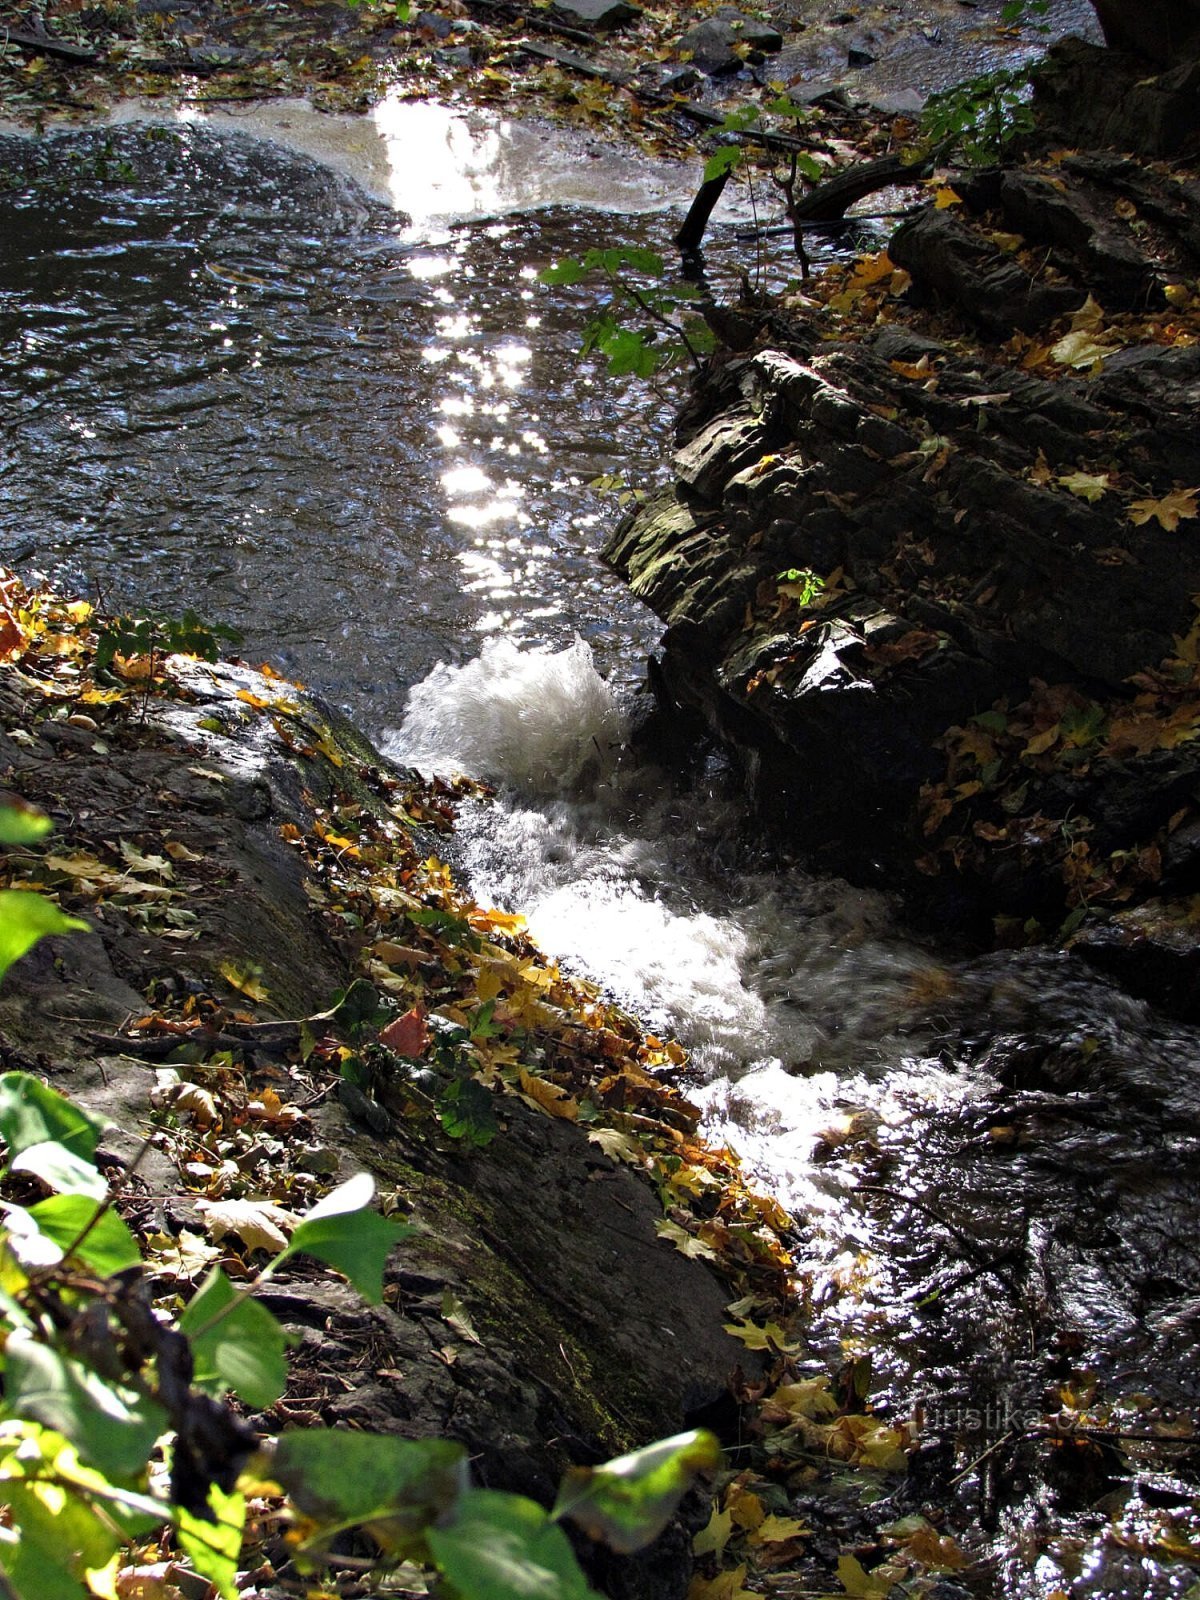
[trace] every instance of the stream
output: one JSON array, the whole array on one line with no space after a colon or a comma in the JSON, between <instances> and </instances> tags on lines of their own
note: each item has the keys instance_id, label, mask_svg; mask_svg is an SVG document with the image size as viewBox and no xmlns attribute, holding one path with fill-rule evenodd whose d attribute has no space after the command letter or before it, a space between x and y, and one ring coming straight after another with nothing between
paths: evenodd
<instances>
[{"instance_id":1,"label":"stream","mask_svg":"<svg viewBox=\"0 0 1200 1600\"><path fill-rule=\"evenodd\" d=\"M291 108L280 121L178 119L34 139L0 134L0 558L120 609L195 610L242 631L246 659L268 659L346 708L392 757L433 770L463 769L500 785L495 802L465 804L456 845L479 897L523 911L543 948L686 1045L708 1136L731 1144L798 1219L798 1279L811 1311L814 1357L836 1366L870 1357L873 1408L922 1427L911 1473L978 1563L966 1588L949 1574L937 1594L1160 1597L1193 1595L1200 1545L1191 1421L1199 1401L1200 1039L1063 955L1036 951L962 960L911 937L884 896L810 875L757 840L718 754L700 752L684 772L655 768L626 747L630 699L660 630L597 559L624 485L647 488L664 474L679 391L614 382L575 355L588 294L542 290L535 275L554 258L620 239L664 253L696 173L489 120L396 104L370 138ZM715 224L709 267L729 276L752 248L735 240L744 205ZM873 1516L858 1479L841 1509L848 1537ZM1085 1429L1121 1431L1120 1451Z\"/></svg>"}]
</instances>

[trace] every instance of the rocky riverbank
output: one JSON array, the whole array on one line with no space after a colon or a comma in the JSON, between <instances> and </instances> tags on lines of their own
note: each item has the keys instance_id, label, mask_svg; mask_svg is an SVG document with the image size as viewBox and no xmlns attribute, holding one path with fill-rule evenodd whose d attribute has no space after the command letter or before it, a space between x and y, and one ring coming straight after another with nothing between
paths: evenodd
<instances>
[{"instance_id":1,"label":"rocky riverbank","mask_svg":"<svg viewBox=\"0 0 1200 1600\"><path fill-rule=\"evenodd\" d=\"M1073 936L1077 949L1186 1015L1195 1015L1190 909L1197 886L1197 595L1200 574L1191 533L1200 478L1194 419L1200 372L1194 167L1179 156L1195 137L1190 67L1149 79L1121 57L1073 42L1053 52L1038 89L1053 138L1008 167L941 173L929 204L899 229L886 252L824 275L775 305L747 303L722 324L735 343L701 381L681 419L673 486L629 518L608 542L607 558L669 626L654 682L667 717L686 711L735 753L760 812L825 867L902 890L915 913L986 943ZM1076 134L1099 135L1095 106L1135 150L1062 148Z\"/></svg>"},{"instance_id":2,"label":"rocky riverbank","mask_svg":"<svg viewBox=\"0 0 1200 1600\"><path fill-rule=\"evenodd\" d=\"M5 855L5 885L47 891L93 930L40 943L7 977L0 998L3 1066L33 1072L114 1123L103 1156L115 1174L150 1140L121 1200L159 1292L173 1298L218 1260L235 1283L252 1275L273 1223L355 1169L374 1173L385 1203L419 1228L389 1268L384 1306L372 1310L331 1274L302 1267L280 1273L264 1299L296 1339L287 1395L255 1422L266 1431L317 1423L466 1442L480 1481L549 1500L562 1470L678 1430L688 1418L735 1419L730 1377L759 1359L724 1329L735 1295L780 1314L786 1218L742 1187L732 1157L695 1139L696 1112L667 1082L683 1055L556 970L521 933L521 919L475 905L436 853L453 815L454 793L392 768L328 706L266 671L156 651L130 627L5 578L0 759L9 796L44 810L56 828L46 845ZM611 1595L680 1595L692 1563L688 1527L678 1523L643 1557L591 1556L593 1572Z\"/></svg>"}]
</instances>

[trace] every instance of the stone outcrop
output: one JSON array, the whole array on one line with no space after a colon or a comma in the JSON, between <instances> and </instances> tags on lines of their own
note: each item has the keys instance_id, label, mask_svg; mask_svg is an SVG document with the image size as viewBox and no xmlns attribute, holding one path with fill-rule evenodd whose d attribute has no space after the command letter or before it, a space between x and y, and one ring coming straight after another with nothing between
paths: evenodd
<instances>
[{"instance_id":1,"label":"stone outcrop","mask_svg":"<svg viewBox=\"0 0 1200 1600\"><path fill-rule=\"evenodd\" d=\"M1170 325L1169 305L1187 301L1200 257L1193 175L1097 151L953 178L952 206L928 207L898 231L888 251L912 282L881 318L837 339L820 310L757 310L756 347L715 364L683 412L671 488L633 513L610 538L606 558L668 627L653 681L663 705L692 712L737 755L757 807L820 864L906 890L914 907L985 931L993 919L1044 924L1127 908L1153 894L1190 894L1199 882L1194 854L1170 843L1190 830L1200 797L1199 702L1192 679L1200 549L1191 533L1200 473L1200 345ZM1146 508L1182 494L1178 524Z\"/></svg>"}]
</instances>

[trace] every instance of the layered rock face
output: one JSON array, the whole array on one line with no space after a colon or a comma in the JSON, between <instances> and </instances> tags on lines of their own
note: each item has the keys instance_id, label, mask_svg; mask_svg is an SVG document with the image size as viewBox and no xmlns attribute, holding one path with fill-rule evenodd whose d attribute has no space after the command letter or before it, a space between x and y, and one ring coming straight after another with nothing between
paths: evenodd
<instances>
[{"instance_id":1,"label":"layered rock face","mask_svg":"<svg viewBox=\"0 0 1200 1600\"><path fill-rule=\"evenodd\" d=\"M1200 545L1192 535L1200 473L1200 347L1170 308L1191 302L1200 244L1192 173L1095 152L955 178L951 205L927 208L899 231L877 273L904 269L903 294L843 338L820 306L759 312L755 339L708 373L681 419L673 485L626 520L608 541L607 560L668 625L657 683L660 702L693 712L738 757L754 802L822 865L905 889L914 905L972 926L1105 922L1147 899L1200 888L1199 853L1189 842L1200 823L1200 698L1194 680Z\"/></svg>"}]
</instances>

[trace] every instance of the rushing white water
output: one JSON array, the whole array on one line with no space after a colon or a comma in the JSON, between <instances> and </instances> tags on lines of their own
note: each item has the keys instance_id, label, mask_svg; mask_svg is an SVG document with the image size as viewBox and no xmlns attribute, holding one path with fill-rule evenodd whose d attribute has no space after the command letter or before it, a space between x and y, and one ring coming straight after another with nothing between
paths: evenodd
<instances>
[{"instance_id":1,"label":"rushing white water","mask_svg":"<svg viewBox=\"0 0 1200 1600\"><path fill-rule=\"evenodd\" d=\"M732 1138L758 1171L792 1202L809 1191L808 1154L831 1116L839 1082L832 1069L878 1068L904 1051L898 1035L913 1018L913 980L930 959L892 933L883 898L834 880L738 871L727 860L736 820L734 806L703 782L682 793L665 773L634 761L624 745L627 718L582 640L563 651L523 650L497 639L465 667L440 666L412 690L404 723L384 744L390 756L429 771L466 773L500 785L495 801L463 808L458 838L474 891L482 898L524 912L533 935L547 952L601 983L651 1026L675 1033L691 1050L693 1071L713 1135Z\"/></svg>"}]
</instances>

